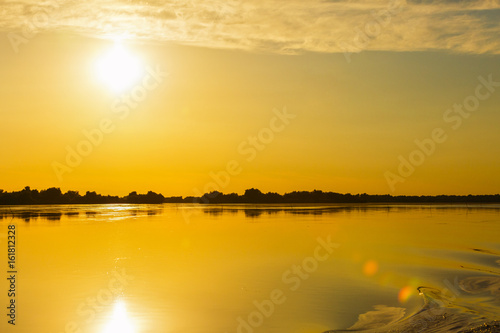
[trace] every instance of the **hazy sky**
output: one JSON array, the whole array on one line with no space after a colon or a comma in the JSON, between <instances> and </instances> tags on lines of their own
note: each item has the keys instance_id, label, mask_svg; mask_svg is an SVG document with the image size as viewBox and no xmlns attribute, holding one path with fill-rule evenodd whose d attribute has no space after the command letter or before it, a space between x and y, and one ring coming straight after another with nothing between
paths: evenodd
<instances>
[{"instance_id":1,"label":"hazy sky","mask_svg":"<svg viewBox=\"0 0 500 333\"><path fill-rule=\"evenodd\" d=\"M320 189L327 191L380 194L491 194L500 192L500 107L500 1L407 0L251 1L43 1L19 0L0 2L0 104L2 115L0 126L0 188L11 191L28 186L40 189L49 187L123 195L134 190L141 192L151 190L168 195L192 195L211 190L240 193L250 187L279 192Z\"/></svg>"}]
</instances>

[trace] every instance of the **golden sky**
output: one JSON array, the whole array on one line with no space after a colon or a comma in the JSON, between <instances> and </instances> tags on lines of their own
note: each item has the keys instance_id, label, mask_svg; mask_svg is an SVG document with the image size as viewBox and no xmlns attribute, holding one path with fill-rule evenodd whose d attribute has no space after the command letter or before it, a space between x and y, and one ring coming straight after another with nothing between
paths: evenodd
<instances>
[{"instance_id":1,"label":"golden sky","mask_svg":"<svg viewBox=\"0 0 500 333\"><path fill-rule=\"evenodd\" d=\"M370 1L172 1L42 1L21 0L0 2L0 102L2 117L0 124L0 188L11 191L28 186L40 189L54 186L79 191L95 190L104 194L123 195L135 190L141 192L151 190L168 195L193 195L210 190L241 193L250 187L279 192L320 189L327 191L379 194L491 194L500 192L500 137L498 133L500 90L500 1Z\"/></svg>"}]
</instances>

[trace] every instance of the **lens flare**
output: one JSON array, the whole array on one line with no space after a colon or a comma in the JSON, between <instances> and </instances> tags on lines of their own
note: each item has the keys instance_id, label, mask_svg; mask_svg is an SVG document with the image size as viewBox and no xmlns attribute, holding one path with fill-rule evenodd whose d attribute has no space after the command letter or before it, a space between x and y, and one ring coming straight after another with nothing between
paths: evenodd
<instances>
[{"instance_id":1,"label":"lens flare","mask_svg":"<svg viewBox=\"0 0 500 333\"><path fill-rule=\"evenodd\" d=\"M406 286L399 290L398 299L400 303L404 303L408 301L408 299L412 296L414 288L413 288L410 286Z\"/></svg>"},{"instance_id":2,"label":"lens flare","mask_svg":"<svg viewBox=\"0 0 500 333\"><path fill-rule=\"evenodd\" d=\"M374 260L370 260L366 262L365 263L363 267L363 273L367 276L372 276L376 274L378 270L378 263Z\"/></svg>"}]
</instances>

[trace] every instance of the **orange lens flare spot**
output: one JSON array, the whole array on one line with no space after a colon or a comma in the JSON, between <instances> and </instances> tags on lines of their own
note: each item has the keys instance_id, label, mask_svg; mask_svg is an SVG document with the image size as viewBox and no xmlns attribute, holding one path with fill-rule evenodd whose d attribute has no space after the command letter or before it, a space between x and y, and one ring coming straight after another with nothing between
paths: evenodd
<instances>
[{"instance_id":1,"label":"orange lens flare spot","mask_svg":"<svg viewBox=\"0 0 500 333\"><path fill-rule=\"evenodd\" d=\"M376 261L372 260L370 260L365 263L363 267L363 273L367 276L372 276L376 274L378 270L378 264Z\"/></svg>"},{"instance_id":2,"label":"orange lens flare spot","mask_svg":"<svg viewBox=\"0 0 500 333\"><path fill-rule=\"evenodd\" d=\"M408 301L408 299L412 296L414 288L413 288L410 286L405 286L400 290L398 295L398 299L400 303L404 303Z\"/></svg>"}]
</instances>

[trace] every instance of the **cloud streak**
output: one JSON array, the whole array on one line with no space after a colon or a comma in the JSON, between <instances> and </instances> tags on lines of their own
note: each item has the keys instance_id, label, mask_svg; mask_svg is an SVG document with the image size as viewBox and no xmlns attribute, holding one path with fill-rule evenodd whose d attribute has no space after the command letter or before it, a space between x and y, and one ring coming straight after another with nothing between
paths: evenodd
<instances>
[{"instance_id":1,"label":"cloud streak","mask_svg":"<svg viewBox=\"0 0 500 333\"><path fill-rule=\"evenodd\" d=\"M169 41L182 44L219 48L239 49L280 53L299 53L307 51L335 53L346 51L346 45L352 45L350 51L358 52L364 50L407 51L442 50L459 53L484 54L500 54L500 0L474 0L470 1L450 0L347 0L311 1L293 0L283 1L267 0L229 1L215 0L144 1L136 0L90 0L85 2L69 0L50 0L44 1L22 0L5 0L0 5L0 31L21 34L35 14L43 12L48 18L46 25L37 28L37 32L62 31L107 38L119 36L154 41ZM377 21L380 29L361 47L355 47L355 42L367 28L376 29ZM398 9L387 16L387 12L391 6Z\"/></svg>"}]
</instances>

